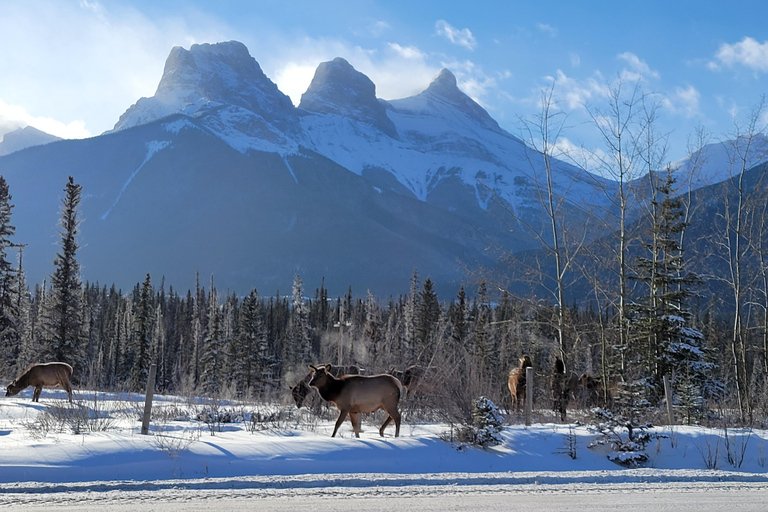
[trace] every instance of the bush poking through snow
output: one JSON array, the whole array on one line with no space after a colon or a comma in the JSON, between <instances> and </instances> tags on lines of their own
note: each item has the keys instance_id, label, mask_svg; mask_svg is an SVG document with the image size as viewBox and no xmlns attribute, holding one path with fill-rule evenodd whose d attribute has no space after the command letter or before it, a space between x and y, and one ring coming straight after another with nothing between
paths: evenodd
<instances>
[{"instance_id":1,"label":"bush poking through snow","mask_svg":"<svg viewBox=\"0 0 768 512\"><path fill-rule=\"evenodd\" d=\"M648 461L648 456L645 450L646 446L651 440L661 438L665 436L647 431L654 426L650 423L638 424L599 408L594 408L592 412L595 418L595 424L588 427L590 431L600 433L599 437L589 444L587 448L594 448L598 446L609 446L612 451L606 458L624 467L639 467Z\"/></svg>"}]
</instances>

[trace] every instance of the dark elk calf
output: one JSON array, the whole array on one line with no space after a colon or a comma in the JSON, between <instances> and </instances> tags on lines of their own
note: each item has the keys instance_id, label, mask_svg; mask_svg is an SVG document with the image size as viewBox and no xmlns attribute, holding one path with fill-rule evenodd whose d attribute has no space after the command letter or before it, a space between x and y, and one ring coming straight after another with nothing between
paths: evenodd
<instances>
[{"instance_id":1,"label":"dark elk calf","mask_svg":"<svg viewBox=\"0 0 768 512\"><path fill-rule=\"evenodd\" d=\"M390 375L385 374L369 376L355 375L346 375L339 378L333 376L330 372L330 365L317 367L309 365L313 375L309 385L318 389L319 393L324 400L334 403L340 411L332 436L333 438L348 414L356 437L360 437L360 413L374 412L381 409L389 415L380 428L379 433L383 438L385 428L394 419L396 429L395 437L399 436L401 417L398 407L399 400L405 396L406 390L398 379Z\"/></svg>"},{"instance_id":2,"label":"dark elk calf","mask_svg":"<svg viewBox=\"0 0 768 512\"><path fill-rule=\"evenodd\" d=\"M31 365L7 387L6 396L14 396L31 385L35 388L33 394L32 402L39 402L40 395L44 386L49 387L59 386L65 390L69 398L70 403L72 403L72 390L70 379L74 369L68 364L61 362L52 362L48 363L36 363Z\"/></svg>"}]
</instances>

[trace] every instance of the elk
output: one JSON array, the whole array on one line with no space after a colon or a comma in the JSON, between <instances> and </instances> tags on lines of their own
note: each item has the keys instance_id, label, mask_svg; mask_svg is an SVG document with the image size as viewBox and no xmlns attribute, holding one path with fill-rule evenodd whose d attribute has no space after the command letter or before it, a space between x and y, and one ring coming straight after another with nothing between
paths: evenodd
<instances>
[{"instance_id":1,"label":"elk","mask_svg":"<svg viewBox=\"0 0 768 512\"><path fill-rule=\"evenodd\" d=\"M401 420L401 415L398 409L398 402L406 393L406 389L400 381L391 375L383 374L370 376L354 375L347 375L337 378L330 373L331 365L317 367L309 365L312 376L309 385L316 388L324 400L334 403L341 413L336 421L332 436L333 438L348 414L356 436L360 438L360 419L359 414L373 412L382 409L389 415L378 431L383 438L385 429L394 419L396 429L395 437L399 436Z\"/></svg>"},{"instance_id":2,"label":"elk","mask_svg":"<svg viewBox=\"0 0 768 512\"><path fill-rule=\"evenodd\" d=\"M519 359L519 366L510 370L508 378L508 386L511 396L512 403L515 409L519 411L521 406L525 400L526 390L526 367L533 367L529 356L525 355Z\"/></svg>"},{"instance_id":3,"label":"elk","mask_svg":"<svg viewBox=\"0 0 768 512\"><path fill-rule=\"evenodd\" d=\"M40 395L44 386L49 387L54 387L59 386L65 390L69 398L69 402L72 403L72 387L70 381L73 369L69 364L61 362L52 362L48 363L35 363L31 365L18 377L13 382L7 386L6 397L10 396L14 396L31 385L35 388L33 394L32 402L39 402Z\"/></svg>"},{"instance_id":4,"label":"elk","mask_svg":"<svg viewBox=\"0 0 768 512\"><path fill-rule=\"evenodd\" d=\"M406 388L409 394L412 394L420 385L426 371L426 369L419 365L412 365L407 367L404 371L396 370L393 366L387 373L397 378Z\"/></svg>"},{"instance_id":5,"label":"elk","mask_svg":"<svg viewBox=\"0 0 768 512\"><path fill-rule=\"evenodd\" d=\"M309 384L313 373L310 371L295 385L290 388L292 396L296 404L297 408L301 408L307 396L312 390ZM329 365L331 368L330 373L336 377L340 377L344 375L359 375L362 371L359 367L354 365L344 366Z\"/></svg>"}]
</instances>

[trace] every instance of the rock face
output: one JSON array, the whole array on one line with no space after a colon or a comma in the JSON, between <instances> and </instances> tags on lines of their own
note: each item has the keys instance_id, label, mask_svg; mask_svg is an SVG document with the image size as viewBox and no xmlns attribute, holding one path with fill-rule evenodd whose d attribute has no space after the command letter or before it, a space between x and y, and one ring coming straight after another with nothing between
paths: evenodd
<instances>
[{"instance_id":1,"label":"rock face","mask_svg":"<svg viewBox=\"0 0 768 512\"><path fill-rule=\"evenodd\" d=\"M295 109L287 96L278 90L277 86L267 77L242 43L231 41L222 43L193 45L189 50L174 46L167 58L164 71L155 95L150 98L142 98L121 116L114 129L119 130L148 123L178 113L197 118L216 116L230 122L245 136L256 134L263 130L284 134L295 134L298 128ZM249 122L264 126L248 126Z\"/></svg>"},{"instance_id":2,"label":"rock face","mask_svg":"<svg viewBox=\"0 0 768 512\"><path fill-rule=\"evenodd\" d=\"M299 107L308 111L318 113L334 114L359 122L366 123L375 127L392 138L398 138L396 127L387 115L385 104L376 99L374 83L365 75L357 71L345 60L341 58L337 58L330 62L325 62L320 64L308 89L302 96Z\"/></svg>"}]
</instances>

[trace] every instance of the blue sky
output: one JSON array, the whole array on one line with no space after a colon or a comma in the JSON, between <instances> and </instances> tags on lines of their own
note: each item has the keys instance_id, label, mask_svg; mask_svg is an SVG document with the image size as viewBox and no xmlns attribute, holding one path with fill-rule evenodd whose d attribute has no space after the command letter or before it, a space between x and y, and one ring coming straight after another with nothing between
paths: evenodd
<instances>
[{"instance_id":1,"label":"blue sky","mask_svg":"<svg viewBox=\"0 0 768 512\"><path fill-rule=\"evenodd\" d=\"M172 46L236 39L244 43L265 72L297 104L318 63L341 56L374 81L379 98L395 99L421 92L442 67L448 67L458 78L459 86L488 110L504 129L521 136L521 120L536 115L540 90L553 82L557 108L568 114L562 143L594 149L600 145L584 108L602 108L606 88L620 77L631 83L640 78L643 91L652 92L661 104L659 130L669 134L669 161L686 154L686 141L699 125L716 138L726 138L733 130L733 119L745 116L766 91L768 68L768 1L659 1L627 2L393 1L328 1L282 0L236 1L0 0L0 135L16 127L31 125L63 137L92 137L112 128L120 115L141 96L152 96L161 76L164 62Z\"/></svg>"}]
</instances>

